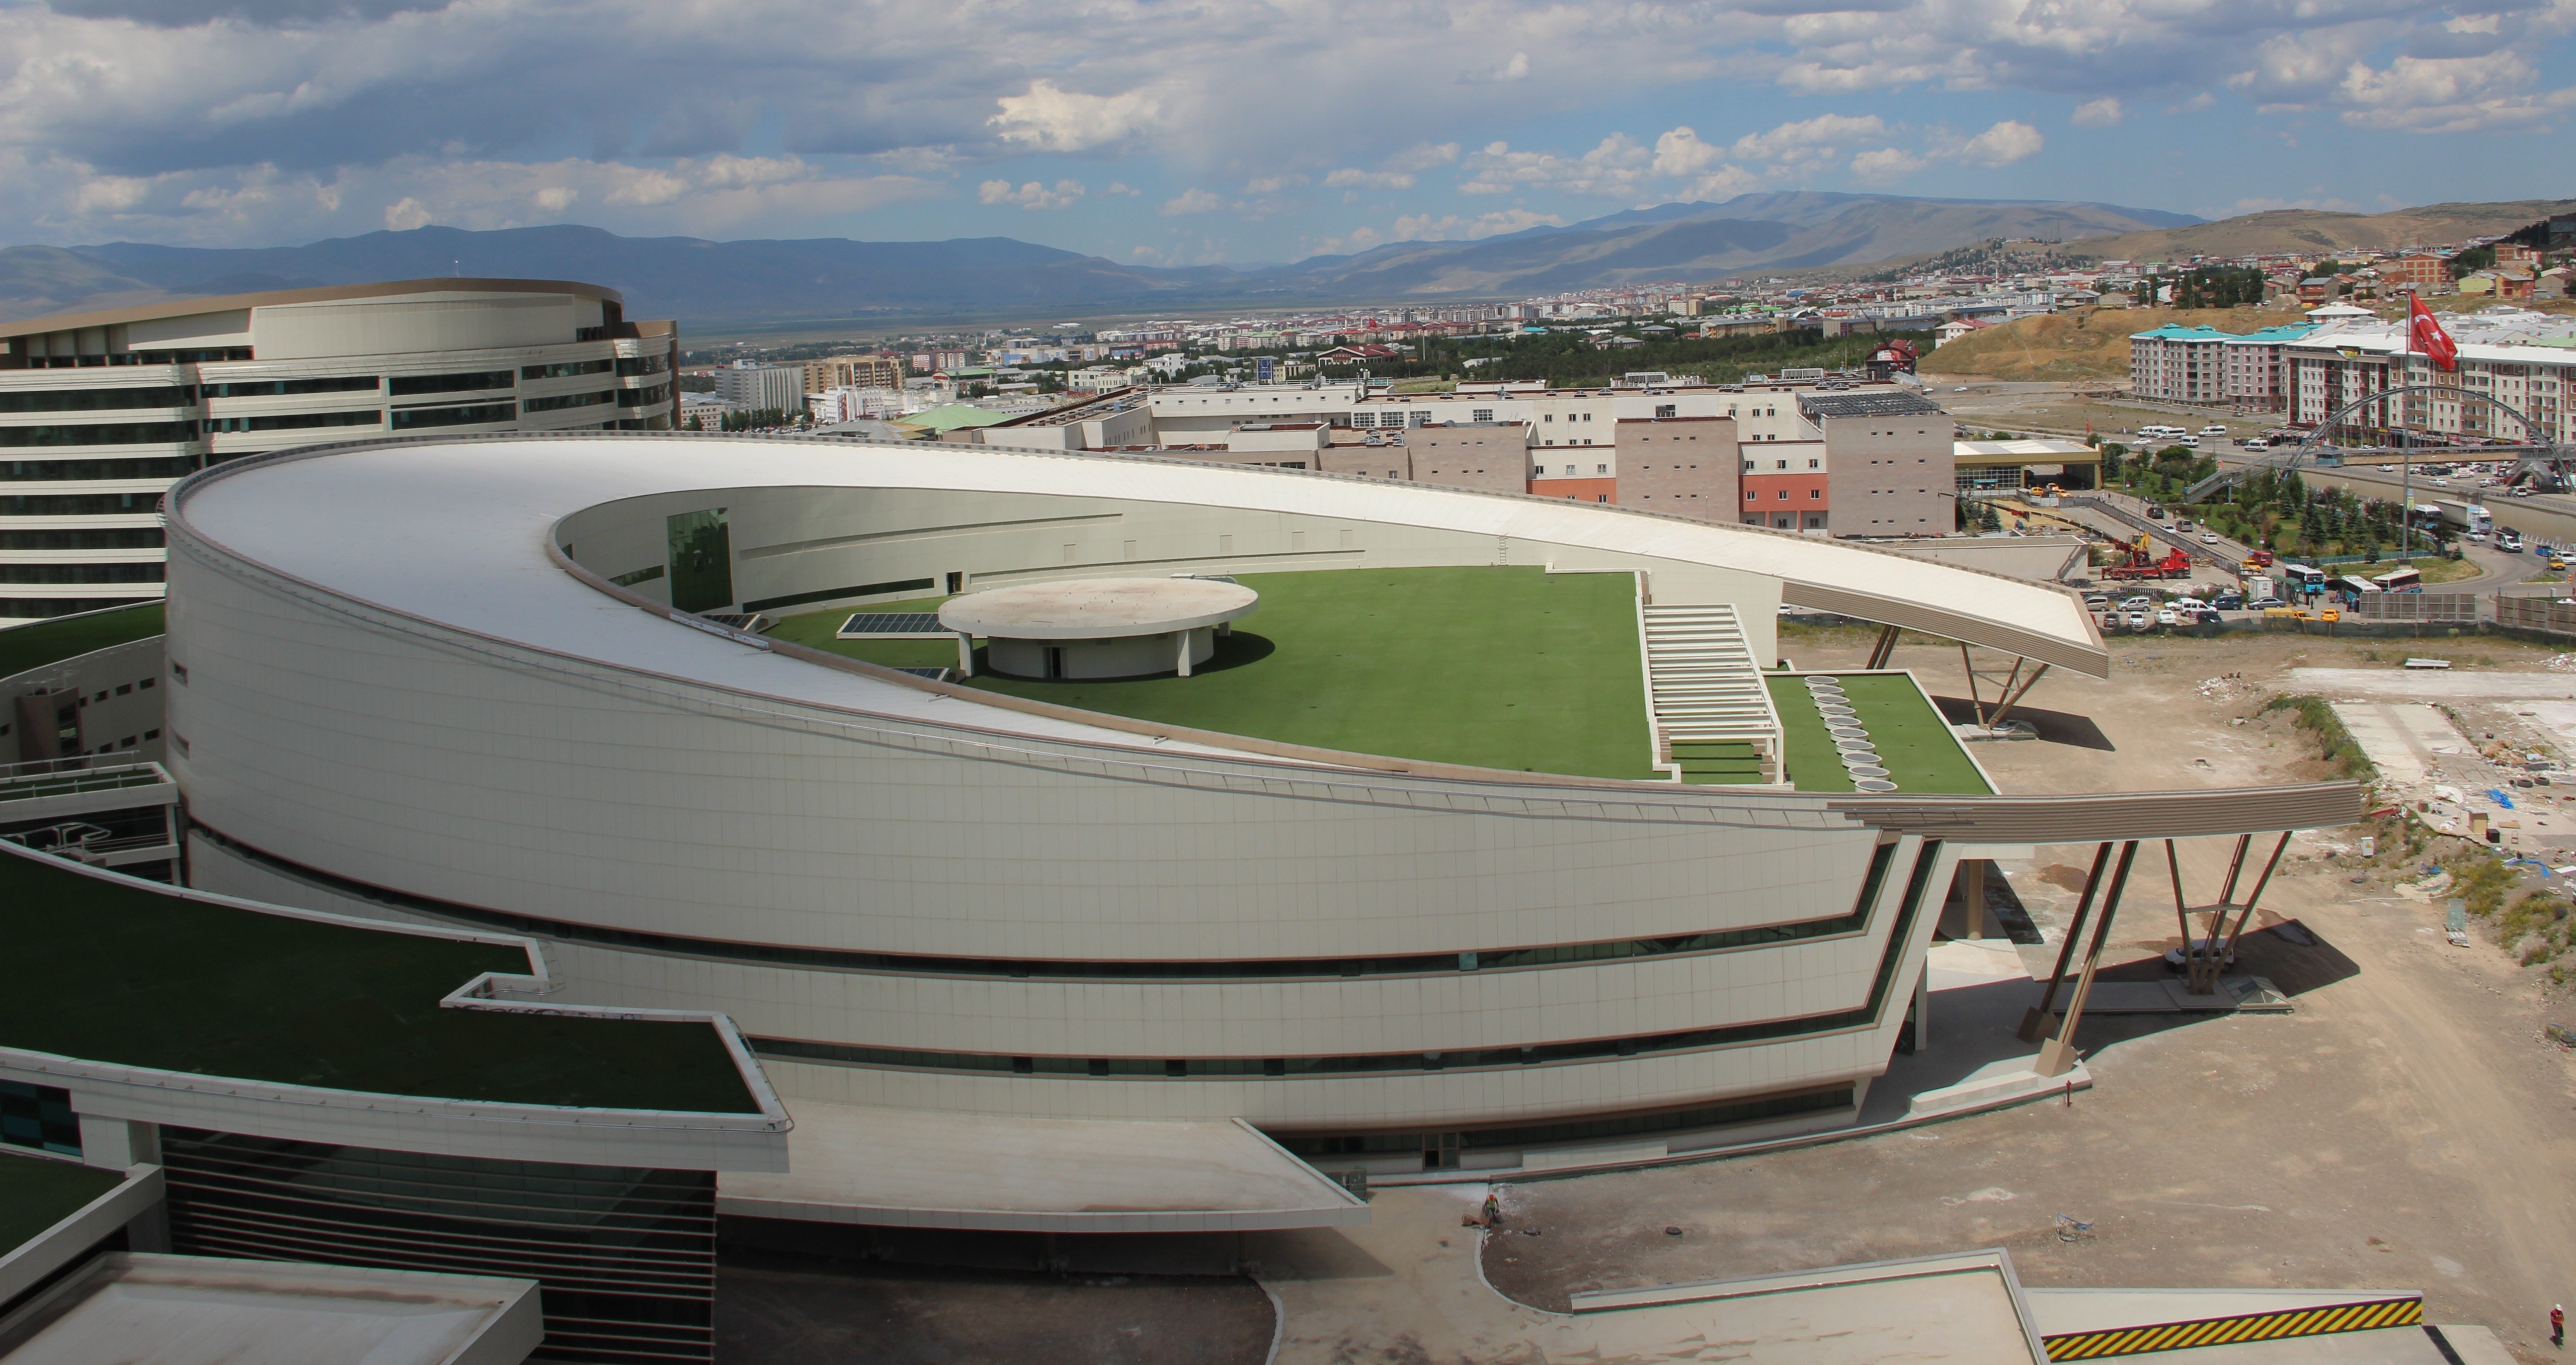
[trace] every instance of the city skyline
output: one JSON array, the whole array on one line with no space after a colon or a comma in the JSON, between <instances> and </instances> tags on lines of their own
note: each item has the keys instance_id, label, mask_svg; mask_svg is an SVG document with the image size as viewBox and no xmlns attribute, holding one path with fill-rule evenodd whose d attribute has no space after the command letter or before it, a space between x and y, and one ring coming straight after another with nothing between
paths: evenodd
<instances>
[{"instance_id":1,"label":"city skyline","mask_svg":"<svg viewBox=\"0 0 2576 1365\"><path fill-rule=\"evenodd\" d=\"M2374 211L2430 202L2553 194L2523 168L2576 97L2567 43L2576 3L2413 12L2367 4L2140 10L2106 3L2011 13L1940 4L1838 9L1783 5L1264 7L970 4L942 9L754 4L696 10L242 0L215 13L148 0L60 0L0 7L0 173L12 186L0 241L271 245L430 223L475 228L582 222L624 233L715 237L1021 237L1138 265L1260 264L1411 240L1463 240L1659 204L1799 188L1967 198L2091 200L2212 217L2287 205Z\"/></svg>"}]
</instances>

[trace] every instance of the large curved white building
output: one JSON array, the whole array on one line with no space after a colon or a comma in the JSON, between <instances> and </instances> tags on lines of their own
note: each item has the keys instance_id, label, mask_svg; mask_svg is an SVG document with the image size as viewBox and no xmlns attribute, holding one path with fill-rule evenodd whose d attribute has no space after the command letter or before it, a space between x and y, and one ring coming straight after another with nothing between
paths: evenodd
<instances>
[{"instance_id":1,"label":"large curved white building","mask_svg":"<svg viewBox=\"0 0 2576 1365\"><path fill-rule=\"evenodd\" d=\"M2099 676L2106 656L2079 601L2053 588L1792 535L1556 501L1280 471L969 447L599 434L383 442L236 461L188 480L170 498L169 763L187 802L194 885L268 900L505 928L542 939L565 1000L723 1011L737 1023L798 1120L787 1176L724 1186L737 1212L841 1205L848 1220L1071 1229L1272 1225L1350 1216L1306 1189L1253 1208L1062 1193L968 1210L948 1153L1081 1151L1094 1168L1181 1169L1211 1149L1156 1146L1157 1135L1257 1133L1320 1165L1508 1167L1586 1143L1694 1147L1848 1122L1895 1044L1954 865L1983 846L2276 830L2352 819L2353 787L2032 798L1965 792L1810 792L1781 782L1714 785L1480 768L1125 718L873 667L673 610L794 612L1058 578L1512 567L1635 575L1645 612L1688 608L1732 616L1749 657L1770 664L1783 601L1902 624Z\"/></svg>"}]
</instances>

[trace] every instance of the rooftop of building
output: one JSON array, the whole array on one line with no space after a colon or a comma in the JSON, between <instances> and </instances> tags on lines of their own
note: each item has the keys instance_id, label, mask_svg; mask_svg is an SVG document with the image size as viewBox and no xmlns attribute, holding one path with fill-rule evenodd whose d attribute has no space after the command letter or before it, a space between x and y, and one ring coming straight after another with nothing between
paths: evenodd
<instances>
[{"instance_id":1,"label":"rooftop of building","mask_svg":"<svg viewBox=\"0 0 2576 1365\"><path fill-rule=\"evenodd\" d=\"M0 679L104 649L164 633L164 603L154 601L122 607L110 608L0 628Z\"/></svg>"},{"instance_id":2,"label":"rooftop of building","mask_svg":"<svg viewBox=\"0 0 2576 1365\"><path fill-rule=\"evenodd\" d=\"M1010 415L970 404L956 403L930 409L901 418L896 425L937 434L959 429L999 425L1011 420Z\"/></svg>"},{"instance_id":3,"label":"rooftop of building","mask_svg":"<svg viewBox=\"0 0 2576 1365\"><path fill-rule=\"evenodd\" d=\"M24 972L0 998L0 1047L84 1061L335 1090L493 1103L706 1113L758 1113L759 1103L720 1030L708 1020L658 1020L442 1007L441 1000L485 973L529 975L533 953L523 941L451 937L282 913L79 868L46 855L0 846L0 937L23 962L64 964L62 971Z\"/></svg>"},{"instance_id":4,"label":"rooftop of building","mask_svg":"<svg viewBox=\"0 0 2576 1365\"><path fill-rule=\"evenodd\" d=\"M2150 339L2160 340L2252 343L2261 344L2300 340L2318 329L2316 323L2284 324L2248 332L2229 332L2204 325L2194 326L2168 325L2131 334L2131 340Z\"/></svg>"},{"instance_id":5,"label":"rooftop of building","mask_svg":"<svg viewBox=\"0 0 2576 1365\"><path fill-rule=\"evenodd\" d=\"M611 288L572 281L471 277L433 278L262 291L230 295L175 298L121 308L0 321L0 338L84 329L253 308L423 294L458 293L556 293L599 299L623 306L623 295Z\"/></svg>"},{"instance_id":6,"label":"rooftop of building","mask_svg":"<svg viewBox=\"0 0 2576 1365\"><path fill-rule=\"evenodd\" d=\"M1939 404L1917 393L1901 388L1891 388L1883 391L1860 393L1809 393L1799 395L1799 404L1808 416L1822 418L1859 417L1895 417L1946 414Z\"/></svg>"},{"instance_id":7,"label":"rooftop of building","mask_svg":"<svg viewBox=\"0 0 2576 1365\"><path fill-rule=\"evenodd\" d=\"M1628 574L1550 574L1539 568L1459 567L1246 574L1238 580L1261 594L1259 604L1187 679L1171 675L1111 680L1048 681L995 675L979 653L975 689L1136 719L1317 748L1515 771L1654 780L1637 634L1634 579ZM833 633L853 613L847 608L786 618L772 636L894 668L955 665L954 640L840 640ZM944 598L869 608L872 612L933 611Z\"/></svg>"}]
</instances>

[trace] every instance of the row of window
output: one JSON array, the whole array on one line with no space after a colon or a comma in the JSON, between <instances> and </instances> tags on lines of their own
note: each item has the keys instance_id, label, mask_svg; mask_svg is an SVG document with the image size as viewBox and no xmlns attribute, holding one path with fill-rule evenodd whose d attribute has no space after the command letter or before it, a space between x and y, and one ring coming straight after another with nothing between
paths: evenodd
<instances>
[{"instance_id":1,"label":"row of window","mask_svg":"<svg viewBox=\"0 0 2576 1365\"><path fill-rule=\"evenodd\" d=\"M1821 501L1823 497L1823 489L1809 489L1808 494L1810 500ZM1747 489L1745 495L1746 501L1756 501L1759 497L1759 490ZM1788 500L1791 496L1791 490L1781 489L1776 492L1776 500Z\"/></svg>"},{"instance_id":2,"label":"row of window","mask_svg":"<svg viewBox=\"0 0 2576 1365\"><path fill-rule=\"evenodd\" d=\"M15 551L113 550L156 549L164 547L164 532L158 527L61 530L0 530L0 550Z\"/></svg>"},{"instance_id":3,"label":"row of window","mask_svg":"<svg viewBox=\"0 0 2576 1365\"><path fill-rule=\"evenodd\" d=\"M506 370L394 377L389 386L390 396L401 396L510 389L515 387L514 372Z\"/></svg>"},{"instance_id":4,"label":"row of window","mask_svg":"<svg viewBox=\"0 0 2576 1365\"><path fill-rule=\"evenodd\" d=\"M336 376L294 379L231 381L206 384L207 397L214 398L271 397L348 392L378 392L381 382L379 376Z\"/></svg>"},{"instance_id":5,"label":"row of window","mask_svg":"<svg viewBox=\"0 0 2576 1365\"><path fill-rule=\"evenodd\" d=\"M575 377L609 372L614 366L614 362L606 358L588 360L560 362L520 367L520 377L524 380L534 380Z\"/></svg>"},{"instance_id":6,"label":"row of window","mask_svg":"<svg viewBox=\"0 0 2576 1365\"><path fill-rule=\"evenodd\" d=\"M38 495L0 495L0 516L45 516L147 514L157 511L162 496L160 492Z\"/></svg>"},{"instance_id":7,"label":"row of window","mask_svg":"<svg viewBox=\"0 0 2576 1365\"><path fill-rule=\"evenodd\" d=\"M55 584L156 583L165 581L166 566L159 562L82 564L74 563L0 563L0 584Z\"/></svg>"},{"instance_id":8,"label":"row of window","mask_svg":"<svg viewBox=\"0 0 2576 1365\"><path fill-rule=\"evenodd\" d=\"M498 403L453 407L400 410L393 411L391 426L393 430L408 430L449 426L513 421L517 412L516 404L505 401Z\"/></svg>"},{"instance_id":9,"label":"row of window","mask_svg":"<svg viewBox=\"0 0 2576 1365\"><path fill-rule=\"evenodd\" d=\"M197 389L192 385L129 388L26 391L0 391L0 413L143 409L191 406L197 401Z\"/></svg>"},{"instance_id":10,"label":"row of window","mask_svg":"<svg viewBox=\"0 0 2576 1365\"><path fill-rule=\"evenodd\" d=\"M161 600L156 596L104 599L93 597L59 598L0 598L0 617L23 618L48 618L148 603Z\"/></svg>"},{"instance_id":11,"label":"row of window","mask_svg":"<svg viewBox=\"0 0 2576 1365\"><path fill-rule=\"evenodd\" d=\"M132 459L39 460L0 461L0 482L62 482L66 481L177 478L192 472L197 465L193 457L179 456Z\"/></svg>"},{"instance_id":12,"label":"row of window","mask_svg":"<svg viewBox=\"0 0 2576 1365\"><path fill-rule=\"evenodd\" d=\"M619 395L615 389L589 392L570 393L541 398L522 400L519 406L522 413L532 413L606 404L616 401Z\"/></svg>"},{"instance_id":13,"label":"row of window","mask_svg":"<svg viewBox=\"0 0 2576 1365\"><path fill-rule=\"evenodd\" d=\"M368 409L219 418L210 419L206 425L210 432L234 433L376 425L382 421L382 409Z\"/></svg>"},{"instance_id":14,"label":"row of window","mask_svg":"<svg viewBox=\"0 0 2576 1365\"><path fill-rule=\"evenodd\" d=\"M198 424L192 421L161 422L109 423L15 427L0 426L0 448L158 444L182 442L198 438Z\"/></svg>"}]
</instances>

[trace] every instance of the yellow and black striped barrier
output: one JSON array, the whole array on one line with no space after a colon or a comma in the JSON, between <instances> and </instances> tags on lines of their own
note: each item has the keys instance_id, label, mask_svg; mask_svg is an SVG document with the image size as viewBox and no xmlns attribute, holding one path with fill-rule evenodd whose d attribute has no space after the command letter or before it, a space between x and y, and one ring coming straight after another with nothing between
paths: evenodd
<instances>
[{"instance_id":1,"label":"yellow and black striped barrier","mask_svg":"<svg viewBox=\"0 0 2576 1365\"><path fill-rule=\"evenodd\" d=\"M2208 1319L2046 1336L2042 1341L2052 1362L2098 1359L2181 1349L2421 1324L2421 1296L2409 1296Z\"/></svg>"}]
</instances>

